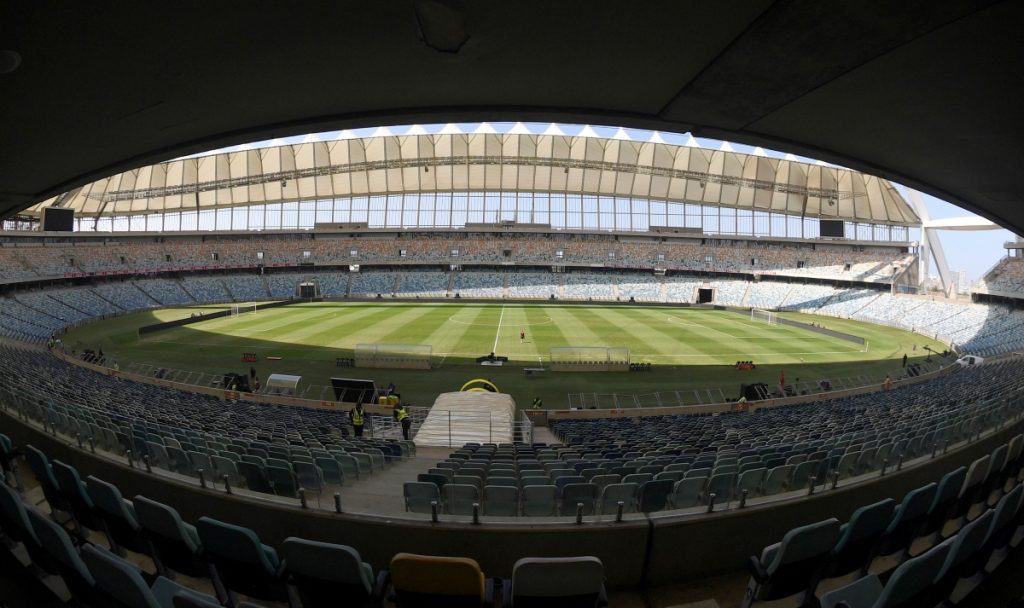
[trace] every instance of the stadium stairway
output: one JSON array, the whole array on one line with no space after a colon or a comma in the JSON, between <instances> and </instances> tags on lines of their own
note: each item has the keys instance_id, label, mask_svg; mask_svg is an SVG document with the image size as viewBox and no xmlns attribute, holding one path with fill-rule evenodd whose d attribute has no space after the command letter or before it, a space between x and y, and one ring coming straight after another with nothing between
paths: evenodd
<instances>
[{"instance_id":1,"label":"stadium stairway","mask_svg":"<svg viewBox=\"0 0 1024 608\"><path fill-rule=\"evenodd\" d=\"M513 438L513 420L516 409L514 400L508 395L499 393L453 392L440 394L420 427L414 439L416 446L457 447L469 442L511 442Z\"/></svg>"}]
</instances>

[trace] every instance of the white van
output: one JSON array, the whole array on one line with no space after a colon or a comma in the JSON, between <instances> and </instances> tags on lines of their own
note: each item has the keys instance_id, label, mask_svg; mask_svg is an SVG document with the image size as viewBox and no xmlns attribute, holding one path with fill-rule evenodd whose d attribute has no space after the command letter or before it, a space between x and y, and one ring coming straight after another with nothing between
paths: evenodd
<instances>
[{"instance_id":1,"label":"white van","mask_svg":"<svg viewBox=\"0 0 1024 608\"><path fill-rule=\"evenodd\" d=\"M973 355L967 355L957 360L957 364L958 364L962 367L969 367L980 364L985 360L981 357Z\"/></svg>"}]
</instances>

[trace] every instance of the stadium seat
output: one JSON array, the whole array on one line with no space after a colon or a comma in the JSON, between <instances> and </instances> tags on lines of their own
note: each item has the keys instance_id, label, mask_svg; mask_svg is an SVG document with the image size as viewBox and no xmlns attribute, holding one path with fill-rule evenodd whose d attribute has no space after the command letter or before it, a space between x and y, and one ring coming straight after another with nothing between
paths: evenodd
<instances>
[{"instance_id":1,"label":"stadium seat","mask_svg":"<svg viewBox=\"0 0 1024 608\"><path fill-rule=\"evenodd\" d=\"M768 470L763 486L762 491L764 495L770 495L785 492L790 489L789 482L795 465L780 465Z\"/></svg>"},{"instance_id":2,"label":"stadium seat","mask_svg":"<svg viewBox=\"0 0 1024 608\"><path fill-rule=\"evenodd\" d=\"M894 499L886 499L875 503L863 506L854 511L849 521L840 527L839 538L828 559L828 564L823 573L823 578L840 577L856 571L862 574L866 572L879 540L893 518L893 512L896 505Z\"/></svg>"},{"instance_id":3,"label":"stadium seat","mask_svg":"<svg viewBox=\"0 0 1024 608\"><path fill-rule=\"evenodd\" d=\"M69 509L60 491L49 460L43 452L31 445L25 445L25 455L31 470L43 490L44 496L52 512L65 511Z\"/></svg>"},{"instance_id":4,"label":"stadium seat","mask_svg":"<svg viewBox=\"0 0 1024 608\"><path fill-rule=\"evenodd\" d=\"M494 605L493 581L486 578L475 560L458 557L440 557L398 553L390 561L390 575L394 591L396 605L400 608L425 608L439 606L454 608L477 608Z\"/></svg>"},{"instance_id":5,"label":"stadium seat","mask_svg":"<svg viewBox=\"0 0 1024 608\"><path fill-rule=\"evenodd\" d=\"M479 490L476 485L449 483L442 488L442 497L446 514L450 514L467 516L472 515L474 503L479 504L480 498Z\"/></svg>"},{"instance_id":6,"label":"stadium seat","mask_svg":"<svg viewBox=\"0 0 1024 608\"><path fill-rule=\"evenodd\" d=\"M17 488L21 489L21 483L17 473L17 459L18 451L14 448L13 443L7 435L0 433L0 466L6 477L11 479L14 484Z\"/></svg>"},{"instance_id":7,"label":"stadium seat","mask_svg":"<svg viewBox=\"0 0 1024 608\"><path fill-rule=\"evenodd\" d=\"M977 569L973 567L978 553L982 548L987 534L995 518L994 510L989 510L965 526L953 537L949 541L951 545L945 561L937 574L934 578L931 586L926 593L927 603L932 606L937 605L948 598L960 579L975 573Z\"/></svg>"},{"instance_id":8,"label":"stadium seat","mask_svg":"<svg viewBox=\"0 0 1024 608\"><path fill-rule=\"evenodd\" d=\"M810 478L815 477L819 466L819 461L811 461L807 460L796 465L792 472L791 476L788 483L788 488L795 490L800 489L804 489L808 487ZM820 483L820 479L815 481Z\"/></svg>"},{"instance_id":9,"label":"stadium seat","mask_svg":"<svg viewBox=\"0 0 1024 608\"><path fill-rule=\"evenodd\" d=\"M185 451L178 447L169 446L165 446L165 450L168 458L169 470L186 475L192 474L192 467L188 456Z\"/></svg>"},{"instance_id":10,"label":"stadium seat","mask_svg":"<svg viewBox=\"0 0 1024 608\"><path fill-rule=\"evenodd\" d=\"M945 474L938 483L935 496L929 509L926 523L920 535L931 535L937 538L941 536L943 527L950 520L964 482L967 472L967 468L962 466Z\"/></svg>"},{"instance_id":11,"label":"stadium seat","mask_svg":"<svg viewBox=\"0 0 1024 608\"><path fill-rule=\"evenodd\" d=\"M820 597L821 608L900 608L904 606L913 606L929 588L940 570L950 551L952 540L947 540L919 556L908 560L895 569L884 586L878 575L871 575L861 578L850 584L831 591Z\"/></svg>"},{"instance_id":12,"label":"stadium seat","mask_svg":"<svg viewBox=\"0 0 1024 608\"><path fill-rule=\"evenodd\" d=\"M508 608L596 608L608 605L604 582L603 564L597 557L581 557L547 558L521 558L513 566L512 578L503 585L503 607Z\"/></svg>"},{"instance_id":13,"label":"stadium seat","mask_svg":"<svg viewBox=\"0 0 1024 608\"><path fill-rule=\"evenodd\" d=\"M209 457L210 459L211 468L209 471L213 477L213 481L217 482L221 482L226 474L228 479L228 483L237 488L241 486L241 477L234 461L224 456L213 455Z\"/></svg>"},{"instance_id":14,"label":"stadium seat","mask_svg":"<svg viewBox=\"0 0 1024 608\"><path fill-rule=\"evenodd\" d=\"M991 460L991 455L986 455L975 460L969 467L952 516L957 519L968 517L972 506L983 500L982 493L984 489L984 483L988 476Z\"/></svg>"},{"instance_id":15,"label":"stadium seat","mask_svg":"<svg viewBox=\"0 0 1024 608\"><path fill-rule=\"evenodd\" d=\"M800 594L800 606L813 604L814 591L829 554L835 546L839 537L840 523L834 518L823 521L792 529L785 534L781 542L764 548L759 557L752 556L748 562L751 578L741 606L747 608L755 601L771 601Z\"/></svg>"},{"instance_id":16,"label":"stadium seat","mask_svg":"<svg viewBox=\"0 0 1024 608\"><path fill-rule=\"evenodd\" d=\"M911 543L920 533L926 521L929 509L937 492L937 484L933 482L924 486L908 492L901 503L896 507L892 520L885 531L879 545L878 554L883 555L899 554L900 562L909 554Z\"/></svg>"},{"instance_id":17,"label":"stadium seat","mask_svg":"<svg viewBox=\"0 0 1024 608\"><path fill-rule=\"evenodd\" d=\"M422 482L427 482L435 484L439 489L448 483L449 479L446 475L426 473L422 473L417 476L417 481Z\"/></svg>"},{"instance_id":18,"label":"stadium seat","mask_svg":"<svg viewBox=\"0 0 1024 608\"><path fill-rule=\"evenodd\" d=\"M273 488L270 484L263 467L254 463L244 461L240 461L236 463L239 474L245 481L245 486L252 491L261 493L274 494Z\"/></svg>"},{"instance_id":19,"label":"stadium seat","mask_svg":"<svg viewBox=\"0 0 1024 608\"><path fill-rule=\"evenodd\" d=\"M117 487L90 475L86 480L87 491L96 509L96 513L103 522L114 551L120 553L122 548L141 553L148 552L148 546L143 537L143 531L136 518L132 503L124 499Z\"/></svg>"},{"instance_id":20,"label":"stadium seat","mask_svg":"<svg viewBox=\"0 0 1024 608\"><path fill-rule=\"evenodd\" d=\"M645 513L649 513L664 510L670 505L673 491L673 482L670 480L651 480L640 485L638 492L638 511Z\"/></svg>"},{"instance_id":21,"label":"stadium seat","mask_svg":"<svg viewBox=\"0 0 1024 608\"><path fill-rule=\"evenodd\" d=\"M40 567L49 572L55 572L56 566L43 549L28 516L28 509L16 491L5 483L0 483L0 528L8 539L21 543L25 548L31 559Z\"/></svg>"},{"instance_id":22,"label":"stadium seat","mask_svg":"<svg viewBox=\"0 0 1024 608\"><path fill-rule=\"evenodd\" d=\"M216 479L216 473L210 456L204 453L193 451L187 451L186 455L189 463L188 472L193 475L197 475L201 469L204 475L207 480Z\"/></svg>"},{"instance_id":23,"label":"stadium seat","mask_svg":"<svg viewBox=\"0 0 1024 608\"><path fill-rule=\"evenodd\" d=\"M328 484L335 485L344 485L344 473L338 461L331 457L316 457L315 462L316 466L319 467L323 475L323 481Z\"/></svg>"},{"instance_id":24,"label":"stadium seat","mask_svg":"<svg viewBox=\"0 0 1024 608\"><path fill-rule=\"evenodd\" d=\"M149 463L151 467L158 468L169 471L174 471L176 468L171 459L165 446L157 442L149 441L144 444L145 451L138 452L140 460L144 455L148 457Z\"/></svg>"},{"instance_id":25,"label":"stadium seat","mask_svg":"<svg viewBox=\"0 0 1024 608\"><path fill-rule=\"evenodd\" d=\"M176 583L162 576L158 576L151 586L147 585L138 567L124 560L101 547L86 544L82 549L82 560L95 581L99 596L112 605L122 608L174 608L173 598L177 595L190 595L200 600L218 602L215 598Z\"/></svg>"},{"instance_id":26,"label":"stadium seat","mask_svg":"<svg viewBox=\"0 0 1024 608\"><path fill-rule=\"evenodd\" d=\"M563 486L560 491L560 511L562 515L575 515L577 512L577 505L582 505L582 515L593 515L595 511L595 504L598 494L598 487L592 483L570 483Z\"/></svg>"},{"instance_id":27,"label":"stadium seat","mask_svg":"<svg viewBox=\"0 0 1024 608\"><path fill-rule=\"evenodd\" d=\"M316 464L303 462L293 462L293 469L299 486L306 490L315 491L318 495L323 491L324 477L324 473Z\"/></svg>"},{"instance_id":28,"label":"stadium seat","mask_svg":"<svg viewBox=\"0 0 1024 608\"><path fill-rule=\"evenodd\" d=\"M621 482L621 478L619 475L611 474L602 474L600 475L596 475L590 479L590 482L598 486L600 492L606 485L616 484Z\"/></svg>"},{"instance_id":29,"label":"stadium seat","mask_svg":"<svg viewBox=\"0 0 1024 608\"><path fill-rule=\"evenodd\" d=\"M636 499L639 488L638 484L628 483L617 483L607 485L601 490L600 501L600 512L603 514L616 514L618 510L618 501L623 503L623 513L635 513L637 508Z\"/></svg>"},{"instance_id":30,"label":"stadium seat","mask_svg":"<svg viewBox=\"0 0 1024 608\"><path fill-rule=\"evenodd\" d=\"M679 481L674 485L671 497L671 502L674 508L679 509L694 507L700 505L703 491L707 479L703 477L697 477L695 478L685 478Z\"/></svg>"},{"instance_id":31,"label":"stadium seat","mask_svg":"<svg viewBox=\"0 0 1024 608\"><path fill-rule=\"evenodd\" d=\"M483 515L492 516L500 516L509 517L518 515L519 507L519 491L518 487L510 486L502 486L486 485L483 489L483 497L481 506Z\"/></svg>"},{"instance_id":32,"label":"stadium seat","mask_svg":"<svg viewBox=\"0 0 1024 608\"><path fill-rule=\"evenodd\" d=\"M480 491L485 483L483 479L474 475L458 475L456 474L451 477L448 484L445 486L454 484L461 485L471 485ZM443 487L442 492L443 494Z\"/></svg>"},{"instance_id":33,"label":"stadium seat","mask_svg":"<svg viewBox=\"0 0 1024 608\"><path fill-rule=\"evenodd\" d=\"M153 558L159 573L167 578L174 578L173 572L179 572L188 576L203 577L209 576L209 568L203 557L203 547L196 528L184 522L176 510L168 505L137 495L132 501L137 519L153 549Z\"/></svg>"},{"instance_id":34,"label":"stadium seat","mask_svg":"<svg viewBox=\"0 0 1024 608\"><path fill-rule=\"evenodd\" d=\"M71 539L65 530L42 513L29 507L26 512L40 546L49 559L36 564L43 568L54 567L48 572L58 575L62 578L74 597L87 605L96 598L95 581L77 552Z\"/></svg>"},{"instance_id":35,"label":"stadium seat","mask_svg":"<svg viewBox=\"0 0 1024 608\"><path fill-rule=\"evenodd\" d=\"M992 451L989 470L983 485L980 495L980 501L985 504L990 505L995 503L990 498L994 496L995 491L999 490L998 497L1002 497L1002 490L1004 485L1003 476L1003 471L1007 463L1009 455L1009 448L1008 444L1001 444Z\"/></svg>"},{"instance_id":36,"label":"stadium seat","mask_svg":"<svg viewBox=\"0 0 1024 608\"><path fill-rule=\"evenodd\" d=\"M286 601L288 596L277 552L272 547L263 544L252 530L203 516L197 522L196 527L206 555L213 565L216 578L230 594L236 592L256 598L275 601Z\"/></svg>"},{"instance_id":37,"label":"stadium seat","mask_svg":"<svg viewBox=\"0 0 1024 608\"><path fill-rule=\"evenodd\" d=\"M558 489L555 485L528 485L523 487L521 491L521 502L522 514L525 516L552 516L556 514Z\"/></svg>"},{"instance_id":38,"label":"stadium seat","mask_svg":"<svg viewBox=\"0 0 1024 608\"><path fill-rule=\"evenodd\" d=\"M747 490L747 495L751 498L758 495L761 491L761 488L768 469L761 467L746 470L738 474L735 490L735 494L734 499L738 500L742 496L743 490Z\"/></svg>"},{"instance_id":39,"label":"stadium seat","mask_svg":"<svg viewBox=\"0 0 1024 608\"><path fill-rule=\"evenodd\" d=\"M1005 555L997 556L993 555L1008 548L1017 531L1022 504L1024 504L1024 486L1018 484L998 502L993 510L994 516L988 529L982 546L973 562L966 570L964 576L969 577L983 570L990 573L993 568L1001 562Z\"/></svg>"},{"instance_id":40,"label":"stadium seat","mask_svg":"<svg viewBox=\"0 0 1024 608\"><path fill-rule=\"evenodd\" d=\"M442 506L440 492L437 485L430 482L419 481L417 482L405 482L403 485L403 491L406 511L417 513L432 513L431 503L436 503L440 512Z\"/></svg>"},{"instance_id":41,"label":"stadium seat","mask_svg":"<svg viewBox=\"0 0 1024 608\"><path fill-rule=\"evenodd\" d=\"M329 608L340 605L360 607L380 606L388 579L387 571L382 571L375 579L371 565L364 562L357 551L349 546L326 543L289 537L282 544L281 553L289 580L297 590L303 608Z\"/></svg>"},{"instance_id":42,"label":"stadium seat","mask_svg":"<svg viewBox=\"0 0 1024 608\"><path fill-rule=\"evenodd\" d=\"M269 465L263 468L263 472L274 494L284 497L291 498L296 498L299 486L298 481L295 475L290 468Z\"/></svg>"},{"instance_id":43,"label":"stadium seat","mask_svg":"<svg viewBox=\"0 0 1024 608\"><path fill-rule=\"evenodd\" d=\"M342 470L344 475L359 480L362 472L358 461L356 458L348 454L336 452L332 454L334 458L338 463Z\"/></svg>"},{"instance_id":44,"label":"stadium seat","mask_svg":"<svg viewBox=\"0 0 1024 608\"><path fill-rule=\"evenodd\" d=\"M99 531L105 531L102 522L92 501L87 492L85 483L81 479L76 469L58 460L54 460L51 465L53 473L58 485L58 489L70 511L75 525L76 534L83 540L88 538L88 529Z\"/></svg>"},{"instance_id":45,"label":"stadium seat","mask_svg":"<svg viewBox=\"0 0 1024 608\"><path fill-rule=\"evenodd\" d=\"M734 471L729 473L721 473L713 475L708 479L708 484L702 493L701 502L706 504L710 502L710 496L714 493L716 504L723 505L729 501L733 493L733 489L736 483L737 474Z\"/></svg>"}]
</instances>

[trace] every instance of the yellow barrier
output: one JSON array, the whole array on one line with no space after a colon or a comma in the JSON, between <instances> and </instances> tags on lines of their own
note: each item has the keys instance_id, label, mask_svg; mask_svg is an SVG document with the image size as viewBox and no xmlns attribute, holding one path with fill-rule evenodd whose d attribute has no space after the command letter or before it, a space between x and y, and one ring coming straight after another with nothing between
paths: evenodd
<instances>
[{"instance_id":1,"label":"yellow barrier","mask_svg":"<svg viewBox=\"0 0 1024 608\"><path fill-rule=\"evenodd\" d=\"M477 378L466 382L460 389L461 392L492 392L499 393L501 392L495 384L489 380L481 378Z\"/></svg>"}]
</instances>

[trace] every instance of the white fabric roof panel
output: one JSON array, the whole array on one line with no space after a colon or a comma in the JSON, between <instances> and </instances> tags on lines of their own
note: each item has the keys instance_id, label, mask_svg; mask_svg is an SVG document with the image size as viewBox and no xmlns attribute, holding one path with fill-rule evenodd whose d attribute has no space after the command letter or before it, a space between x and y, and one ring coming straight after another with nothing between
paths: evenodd
<instances>
[{"instance_id":1,"label":"white fabric roof panel","mask_svg":"<svg viewBox=\"0 0 1024 608\"><path fill-rule=\"evenodd\" d=\"M147 213L194 208L197 188L200 209L295 201L415 193L505 191L552 192L698 203L885 224L915 225L921 222L891 183L879 178L841 168L719 150L629 140L577 136L479 132L406 135L314 141L176 160L140 168L100 180L69 193L62 206L74 208L80 216ZM54 199L33 207L36 212Z\"/></svg>"}]
</instances>

